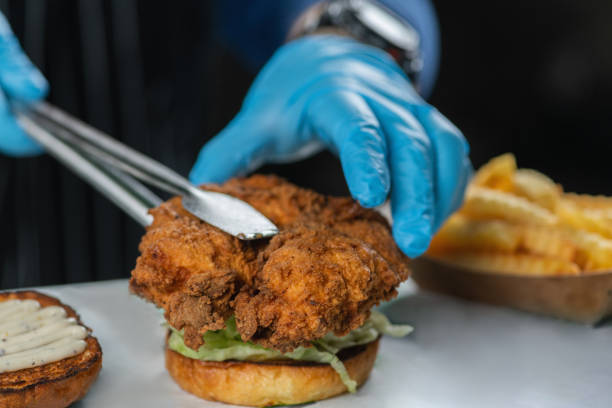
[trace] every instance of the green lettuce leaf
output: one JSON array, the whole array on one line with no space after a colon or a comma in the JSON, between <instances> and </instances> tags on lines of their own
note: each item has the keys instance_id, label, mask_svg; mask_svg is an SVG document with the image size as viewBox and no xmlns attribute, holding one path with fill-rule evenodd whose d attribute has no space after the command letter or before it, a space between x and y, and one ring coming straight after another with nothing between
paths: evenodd
<instances>
[{"instance_id":1,"label":"green lettuce leaf","mask_svg":"<svg viewBox=\"0 0 612 408\"><path fill-rule=\"evenodd\" d=\"M350 392L355 392L357 384L350 377L343 363L336 355L342 349L364 344L374 341L380 334L386 334L396 337L406 336L412 330L411 326L404 325L392 325L384 315L378 312L372 311L371 315L361 327L352 331L345 336L340 337L330 333L312 343L312 347L299 347L291 352L285 353L263 347L257 344L242 341L233 316L228 319L224 329L206 332L203 336L204 343L197 351L185 346L183 339L183 332L170 327L172 331L168 341L169 348L187 357L207 361L220 361L231 360L254 361L287 359L329 364L337 373Z\"/></svg>"},{"instance_id":2,"label":"green lettuce leaf","mask_svg":"<svg viewBox=\"0 0 612 408\"><path fill-rule=\"evenodd\" d=\"M392 325L385 315L376 311L372 311L370 316L362 326L341 337L337 336L331 332L327 334L320 339L313 342L315 344L324 349L333 353L336 353L342 349L365 344L374 341L378 336L383 334L395 337L403 337L409 334L413 330L411 326L405 325Z\"/></svg>"}]
</instances>

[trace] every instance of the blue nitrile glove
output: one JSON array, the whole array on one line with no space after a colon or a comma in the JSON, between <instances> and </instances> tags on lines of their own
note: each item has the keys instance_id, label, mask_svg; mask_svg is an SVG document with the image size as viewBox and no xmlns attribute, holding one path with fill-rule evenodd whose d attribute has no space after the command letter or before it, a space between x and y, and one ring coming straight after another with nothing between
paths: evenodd
<instances>
[{"instance_id":1,"label":"blue nitrile glove","mask_svg":"<svg viewBox=\"0 0 612 408\"><path fill-rule=\"evenodd\" d=\"M263 163L293 160L324 145L339 155L351 195L366 207L381 205L390 192L393 218L393 235L400 248L409 256L416 256L425 251L433 234L445 218L460 205L464 189L471 172L468 144L459 130L418 95L401 69L385 52L344 37L316 35L294 41L280 48L260 73L251 88L239 113L224 130L203 147L189 177L194 183L217 182L251 171Z\"/></svg>"},{"instance_id":2,"label":"blue nitrile glove","mask_svg":"<svg viewBox=\"0 0 612 408\"><path fill-rule=\"evenodd\" d=\"M42 75L24 54L5 17L0 12L0 153L15 156L25 156L32 155L42 152L42 148L26 135L16 122L10 110L9 101L14 100L27 103L42 99L46 95L48 88L47 82Z\"/></svg>"}]
</instances>

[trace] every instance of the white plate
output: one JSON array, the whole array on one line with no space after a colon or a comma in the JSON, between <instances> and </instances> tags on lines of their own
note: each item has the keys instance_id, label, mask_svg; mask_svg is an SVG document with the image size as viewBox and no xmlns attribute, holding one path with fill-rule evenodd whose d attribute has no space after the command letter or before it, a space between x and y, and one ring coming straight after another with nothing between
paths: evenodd
<instances>
[{"instance_id":1,"label":"white plate","mask_svg":"<svg viewBox=\"0 0 612 408\"><path fill-rule=\"evenodd\" d=\"M535 316L520 312L476 304L431 294L417 293L413 283L402 285L400 298L382 308L393 321L413 324L416 330L405 339L383 338L378 359L369 381L354 395L347 395L308 405L312 408L365 407L471 407L552 407L559 408L612 407L612 323L596 328ZM83 401L74 407L145 407L149 408L164 407L224 407L228 405L200 400L181 390L170 378L164 369L162 317L155 307L128 293L127 280L37 288L60 299L78 310L86 324L92 327L103 348L103 368L99 378Z\"/></svg>"}]
</instances>

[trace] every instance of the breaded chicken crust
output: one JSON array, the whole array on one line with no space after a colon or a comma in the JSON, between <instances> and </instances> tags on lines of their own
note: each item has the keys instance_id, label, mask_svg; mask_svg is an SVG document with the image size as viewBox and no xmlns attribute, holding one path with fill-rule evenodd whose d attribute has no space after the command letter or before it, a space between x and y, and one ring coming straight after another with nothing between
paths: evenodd
<instances>
[{"instance_id":1,"label":"breaded chicken crust","mask_svg":"<svg viewBox=\"0 0 612 408\"><path fill-rule=\"evenodd\" d=\"M163 308L169 324L178 329L184 329L186 346L196 349L203 343L202 335L208 330L222 329L227 319L234 314L242 339L284 352L290 351L299 346L305 346L329 332L344 335L363 324L372 306L396 296L396 287L409 276L408 259L395 245L387 221L375 211L363 208L350 198L325 196L296 186L275 176L256 175L248 178L233 179L222 185L205 185L203 189L226 193L246 201L261 212L279 227L281 233L268 240L242 241L194 217L182 208L180 198L176 197L151 210L154 220L139 245L140 254L130 281L131 291Z\"/></svg>"}]
</instances>

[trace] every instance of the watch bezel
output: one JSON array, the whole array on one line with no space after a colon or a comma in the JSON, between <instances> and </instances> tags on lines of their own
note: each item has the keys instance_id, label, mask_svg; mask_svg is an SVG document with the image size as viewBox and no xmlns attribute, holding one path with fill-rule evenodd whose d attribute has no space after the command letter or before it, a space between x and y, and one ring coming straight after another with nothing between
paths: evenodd
<instances>
[{"instance_id":1,"label":"watch bezel","mask_svg":"<svg viewBox=\"0 0 612 408\"><path fill-rule=\"evenodd\" d=\"M318 20L308 30L312 32L321 27L338 27L354 38L366 44L380 48L388 52L412 81L417 85L419 73L422 69L422 62L420 52L420 37L416 29L396 13L377 1L369 0L328 0L324 6ZM401 28L407 38L400 44L390 36L385 34L386 29L381 18L370 18L374 10L397 25L396 29ZM364 17L364 13L370 12L370 16ZM381 24L377 28L375 24Z\"/></svg>"}]
</instances>

